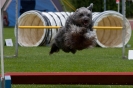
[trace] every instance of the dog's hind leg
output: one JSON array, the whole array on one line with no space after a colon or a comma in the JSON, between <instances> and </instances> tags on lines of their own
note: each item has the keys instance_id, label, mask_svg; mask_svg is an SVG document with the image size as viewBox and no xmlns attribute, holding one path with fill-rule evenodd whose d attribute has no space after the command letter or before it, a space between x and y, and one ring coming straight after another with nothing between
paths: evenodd
<instances>
[{"instance_id":1,"label":"dog's hind leg","mask_svg":"<svg viewBox=\"0 0 133 88\"><path fill-rule=\"evenodd\" d=\"M53 54L54 52L58 52L59 50L59 48L55 45L57 44L53 43L50 51L49 54Z\"/></svg>"},{"instance_id":2,"label":"dog's hind leg","mask_svg":"<svg viewBox=\"0 0 133 88\"><path fill-rule=\"evenodd\" d=\"M75 54L76 52L76 50L72 50L71 48L70 52L71 50L71 53Z\"/></svg>"}]
</instances>

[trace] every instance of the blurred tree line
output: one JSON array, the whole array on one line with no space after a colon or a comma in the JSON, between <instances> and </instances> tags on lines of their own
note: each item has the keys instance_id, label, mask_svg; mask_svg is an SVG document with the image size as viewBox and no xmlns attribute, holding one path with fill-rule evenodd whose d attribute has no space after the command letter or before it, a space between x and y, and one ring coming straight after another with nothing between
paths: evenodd
<instances>
[{"instance_id":1,"label":"blurred tree line","mask_svg":"<svg viewBox=\"0 0 133 88\"><path fill-rule=\"evenodd\" d=\"M71 4L72 5L76 8L82 7L86 7L90 5L90 3L93 3L94 4L93 11L94 12L103 12L104 10L104 0L69 0L69 1ZM133 4L132 0L127 0L126 3L126 17L129 18L133 18L133 10L132 7L133 9ZM111 10L118 11L118 4L116 4L116 0L106 0L106 10ZM120 0L120 13L122 13L122 0Z\"/></svg>"}]
</instances>

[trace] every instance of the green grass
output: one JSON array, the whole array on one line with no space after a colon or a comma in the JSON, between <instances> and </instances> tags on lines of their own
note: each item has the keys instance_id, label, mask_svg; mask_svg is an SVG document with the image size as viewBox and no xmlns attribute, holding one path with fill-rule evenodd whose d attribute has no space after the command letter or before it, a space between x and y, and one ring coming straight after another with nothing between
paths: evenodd
<instances>
[{"instance_id":1,"label":"green grass","mask_svg":"<svg viewBox=\"0 0 133 88\"><path fill-rule=\"evenodd\" d=\"M122 59L122 48L105 48L97 47L90 49L85 49L81 51L79 51L75 54L67 53L65 53L61 51L52 55L49 55L50 47L43 46L39 47L23 47L19 46L18 51L18 57L14 58L5 58L4 60L5 68L5 72L132 72L133 70L133 61L131 60L126 59ZM112 86L110 87L110 85L103 86L89 85L13 85L12 88L55 88L133 88L133 86ZM5 28L4 31L4 39L9 38L10 38L13 40L13 44L15 42L14 35L14 28ZM14 55L15 51L14 47L10 47L4 46L4 55L7 56ZM131 46L130 48L126 48L126 55L128 55L128 50L133 50L133 36L132 36L128 44L132 45Z\"/></svg>"},{"instance_id":2,"label":"green grass","mask_svg":"<svg viewBox=\"0 0 133 88\"><path fill-rule=\"evenodd\" d=\"M49 55L48 53L50 49L50 47L29 47L31 48L25 47L19 47L19 54L17 58L15 58L5 59L5 71L8 72L17 71L21 72L26 71L40 72L50 71L50 72L54 71L58 72L59 71L90 71L95 71L95 72L99 71L104 72L104 71L108 72L113 71L119 72L120 71L131 71L133 70L132 63L133 65L133 61L122 59L121 53L121 49L117 48L118 49L110 49L100 48L88 49L81 51L78 52L74 55L70 53L65 53L61 51L61 52L54 54L50 56Z\"/></svg>"},{"instance_id":3,"label":"green grass","mask_svg":"<svg viewBox=\"0 0 133 88\"><path fill-rule=\"evenodd\" d=\"M127 85L125 86L121 85L123 86L119 85L120 86L115 85L111 86L113 85L14 85L13 88L133 88L132 86L127 86Z\"/></svg>"}]
</instances>

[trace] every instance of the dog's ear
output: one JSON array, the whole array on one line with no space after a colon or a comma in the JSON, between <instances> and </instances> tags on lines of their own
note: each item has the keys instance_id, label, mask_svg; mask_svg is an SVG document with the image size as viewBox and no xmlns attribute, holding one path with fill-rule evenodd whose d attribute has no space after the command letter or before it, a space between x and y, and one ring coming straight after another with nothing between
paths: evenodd
<instances>
[{"instance_id":1,"label":"dog's ear","mask_svg":"<svg viewBox=\"0 0 133 88\"><path fill-rule=\"evenodd\" d=\"M80 9L76 9L75 12L78 12L79 10Z\"/></svg>"},{"instance_id":2,"label":"dog's ear","mask_svg":"<svg viewBox=\"0 0 133 88\"><path fill-rule=\"evenodd\" d=\"M92 11L93 5L93 3L91 3L90 6L87 7L88 10Z\"/></svg>"}]
</instances>

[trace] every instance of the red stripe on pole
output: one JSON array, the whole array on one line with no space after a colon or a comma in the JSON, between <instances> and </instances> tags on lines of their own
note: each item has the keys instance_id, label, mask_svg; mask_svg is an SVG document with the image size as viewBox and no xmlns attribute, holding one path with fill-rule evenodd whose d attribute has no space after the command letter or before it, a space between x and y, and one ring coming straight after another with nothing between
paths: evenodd
<instances>
[{"instance_id":1,"label":"red stripe on pole","mask_svg":"<svg viewBox=\"0 0 133 88\"><path fill-rule=\"evenodd\" d=\"M132 31L133 29L133 20L129 20L131 27Z\"/></svg>"},{"instance_id":2,"label":"red stripe on pole","mask_svg":"<svg viewBox=\"0 0 133 88\"><path fill-rule=\"evenodd\" d=\"M117 5L120 1L121 0L116 0Z\"/></svg>"}]
</instances>

